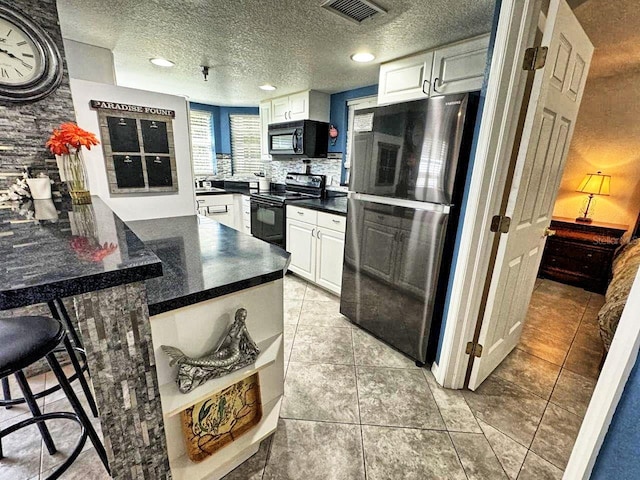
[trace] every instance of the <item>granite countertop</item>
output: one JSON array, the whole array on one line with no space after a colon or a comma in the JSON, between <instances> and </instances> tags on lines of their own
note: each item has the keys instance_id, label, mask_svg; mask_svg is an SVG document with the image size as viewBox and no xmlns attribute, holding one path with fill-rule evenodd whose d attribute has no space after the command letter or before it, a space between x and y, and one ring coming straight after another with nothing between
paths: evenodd
<instances>
[{"instance_id":1,"label":"granite countertop","mask_svg":"<svg viewBox=\"0 0 640 480\"><path fill-rule=\"evenodd\" d=\"M72 205L69 199L31 201L19 206L10 203L0 204L0 306L3 310L41 303L55 299L149 279L162 275L162 264L156 256L102 200L94 196L92 205Z\"/></svg>"},{"instance_id":2,"label":"granite countertop","mask_svg":"<svg viewBox=\"0 0 640 480\"><path fill-rule=\"evenodd\" d=\"M205 217L193 215L152 220L142 220L127 223L137 236L163 261L164 276L146 281L146 285L150 315L154 315L238 291L282 278L289 263L289 254L280 248L247 235Z\"/></svg>"},{"instance_id":3,"label":"granite countertop","mask_svg":"<svg viewBox=\"0 0 640 480\"><path fill-rule=\"evenodd\" d=\"M337 197L332 197L321 199L297 200L289 204L301 207L324 212L343 216L347 216L347 205L348 201L346 196L341 196Z\"/></svg>"}]
</instances>

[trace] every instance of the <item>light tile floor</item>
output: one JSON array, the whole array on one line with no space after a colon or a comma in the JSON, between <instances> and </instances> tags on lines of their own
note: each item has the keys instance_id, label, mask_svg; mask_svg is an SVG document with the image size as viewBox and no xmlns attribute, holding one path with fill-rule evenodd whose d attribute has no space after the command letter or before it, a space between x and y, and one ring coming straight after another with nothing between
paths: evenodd
<instances>
[{"instance_id":1,"label":"light tile floor","mask_svg":"<svg viewBox=\"0 0 640 480\"><path fill-rule=\"evenodd\" d=\"M604 297L546 280L537 281L520 345L476 392L447 390L438 386L429 370L417 368L412 361L352 324L340 315L338 298L289 274L285 280L285 395L278 432L261 444L260 452L229 474L225 480L469 479L561 479L596 380L603 349L598 334L596 316ZM54 458L48 457L35 427L3 445L8 458L0 462L0 480L44 479L63 458L77 433L63 425L52 425L52 435L62 451ZM108 479L93 449L88 446L63 479ZM23 407L0 411L0 427L29 416ZM68 409L67 401L58 397L41 400L44 410ZM54 380L51 374L29 379L35 391Z\"/></svg>"}]
</instances>

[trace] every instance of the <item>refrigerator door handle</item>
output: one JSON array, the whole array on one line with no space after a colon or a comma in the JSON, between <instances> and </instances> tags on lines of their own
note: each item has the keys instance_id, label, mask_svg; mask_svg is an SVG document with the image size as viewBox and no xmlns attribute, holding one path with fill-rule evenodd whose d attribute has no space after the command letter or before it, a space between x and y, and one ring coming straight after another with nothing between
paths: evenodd
<instances>
[{"instance_id":1,"label":"refrigerator door handle","mask_svg":"<svg viewBox=\"0 0 640 480\"><path fill-rule=\"evenodd\" d=\"M389 197L385 197L349 192L348 197L357 200L381 204L415 209L418 210L430 211L439 213L448 214L451 212L451 205L440 204L410 200Z\"/></svg>"}]
</instances>

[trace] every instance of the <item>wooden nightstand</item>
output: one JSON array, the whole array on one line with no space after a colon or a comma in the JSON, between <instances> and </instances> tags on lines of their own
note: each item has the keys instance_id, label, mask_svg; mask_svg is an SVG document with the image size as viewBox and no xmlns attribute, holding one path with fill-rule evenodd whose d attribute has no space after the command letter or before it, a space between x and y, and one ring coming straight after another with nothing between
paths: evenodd
<instances>
[{"instance_id":1,"label":"wooden nightstand","mask_svg":"<svg viewBox=\"0 0 640 480\"><path fill-rule=\"evenodd\" d=\"M547 278L563 283L581 287L587 290L599 293L605 293L610 275L611 264L615 250L620 246L620 239L627 229L627 225L614 224L595 222L588 224L577 222L573 219L561 217L553 217L550 228L557 233L547 239L542 261L538 276L542 278Z\"/></svg>"}]
</instances>

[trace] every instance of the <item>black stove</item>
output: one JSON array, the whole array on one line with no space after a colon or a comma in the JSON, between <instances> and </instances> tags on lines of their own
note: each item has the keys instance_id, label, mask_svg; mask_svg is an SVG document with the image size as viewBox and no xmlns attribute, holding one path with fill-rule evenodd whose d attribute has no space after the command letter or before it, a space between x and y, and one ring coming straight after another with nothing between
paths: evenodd
<instances>
[{"instance_id":1,"label":"black stove","mask_svg":"<svg viewBox=\"0 0 640 480\"><path fill-rule=\"evenodd\" d=\"M253 236L285 248L286 244L286 204L300 200L315 198L321 198L325 194L326 177L323 175L289 172L286 177L285 188L262 193L255 193L251 195L251 231Z\"/></svg>"}]
</instances>

